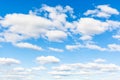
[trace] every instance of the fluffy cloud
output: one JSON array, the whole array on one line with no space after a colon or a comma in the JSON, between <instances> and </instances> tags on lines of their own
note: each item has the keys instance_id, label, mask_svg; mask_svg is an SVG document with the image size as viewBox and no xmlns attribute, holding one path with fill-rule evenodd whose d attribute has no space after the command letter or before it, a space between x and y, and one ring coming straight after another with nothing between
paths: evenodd
<instances>
[{"instance_id":1,"label":"fluffy cloud","mask_svg":"<svg viewBox=\"0 0 120 80\"><path fill-rule=\"evenodd\" d=\"M60 42L65 39L66 39L67 35L67 33L63 32L67 30L65 28L66 24L70 24L68 23L70 22L66 21L67 15L65 14L69 13L69 15L72 15L73 11L73 9L69 6L64 7L60 6L52 7L46 5L42 6L38 11L38 12L29 11L31 12L28 14L17 14L19 13L8 14L0 20L0 24L2 25L2 29L4 29L6 30L0 33L0 38L2 41L9 42L16 42L32 38L39 39L37 38L42 38L46 39L50 41L57 42L57 41ZM44 12L48 15L46 17L44 16L39 15L38 17L38 14L42 14L42 12ZM47 14L48 13L50 14Z\"/></svg>"},{"instance_id":2,"label":"fluffy cloud","mask_svg":"<svg viewBox=\"0 0 120 80\"><path fill-rule=\"evenodd\" d=\"M108 29L108 24L106 22L102 22L99 20L97 20L93 18L80 18L79 22L77 24L77 32L78 32L84 35L93 35L102 33L106 30Z\"/></svg>"},{"instance_id":3,"label":"fluffy cloud","mask_svg":"<svg viewBox=\"0 0 120 80\"><path fill-rule=\"evenodd\" d=\"M0 58L0 65L11 65L16 64L20 64L20 61L12 58Z\"/></svg>"},{"instance_id":4,"label":"fluffy cloud","mask_svg":"<svg viewBox=\"0 0 120 80\"><path fill-rule=\"evenodd\" d=\"M15 42L20 41L26 39L28 39L32 37L34 38L38 38L39 37L43 35L41 34L44 34L47 30L46 26L47 27L49 27L51 24L52 23L48 20L39 16L30 15L28 14L29 15L25 14L9 14L5 16L4 20L1 20L0 23L1 23L3 27L8 27L8 30L4 31L6 32L1 33L3 36L5 40L5 41L10 42Z\"/></svg>"},{"instance_id":5,"label":"fluffy cloud","mask_svg":"<svg viewBox=\"0 0 120 80\"><path fill-rule=\"evenodd\" d=\"M28 43L21 42L19 43L15 43L14 45L21 48L27 48L37 50L39 51L44 50L42 48L36 45L35 45Z\"/></svg>"},{"instance_id":6,"label":"fluffy cloud","mask_svg":"<svg viewBox=\"0 0 120 80\"><path fill-rule=\"evenodd\" d=\"M59 63L61 61L59 59L53 56L41 56L36 58L36 62L41 64L54 63Z\"/></svg>"},{"instance_id":7,"label":"fluffy cloud","mask_svg":"<svg viewBox=\"0 0 120 80\"><path fill-rule=\"evenodd\" d=\"M50 47L49 47L49 50L57 52L63 52L65 50L56 48Z\"/></svg>"},{"instance_id":8,"label":"fluffy cloud","mask_svg":"<svg viewBox=\"0 0 120 80\"><path fill-rule=\"evenodd\" d=\"M98 5L95 10L89 10L83 14L87 16L90 15L94 17L94 16L97 17L108 18L112 16L110 15L119 15L119 11L117 9L113 8L108 5Z\"/></svg>"}]
</instances>

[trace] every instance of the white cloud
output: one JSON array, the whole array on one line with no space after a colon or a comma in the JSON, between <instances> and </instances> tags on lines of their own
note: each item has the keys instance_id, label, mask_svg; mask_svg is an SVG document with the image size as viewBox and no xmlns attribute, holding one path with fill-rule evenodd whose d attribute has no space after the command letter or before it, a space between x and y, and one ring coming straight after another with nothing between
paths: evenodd
<instances>
[{"instance_id":1,"label":"white cloud","mask_svg":"<svg viewBox=\"0 0 120 80\"><path fill-rule=\"evenodd\" d=\"M120 51L120 45L116 44L109 44L108 47L109 50L112 51Z\"/></svg>"},{"instance_id":2,"label":"white cloud","mask_svg":"<svg viewBox=\"0 0 120 80\"><path fill-rule=\"evenodd\" d=\"M102 63L107 61L104 59L99 58L99 59L94 60L94 62L98 63Z\"/></svg>"},{"instance_id":3,"label":"white cloud","mask_svg":"<svg viewBox=\"0 0 120 80\"><path fill-rule=\"evenodd\" d=\"M0 23L2 27L2 29L4 29L0 34L0 42L6 42L17 43L16 46L21 47L29 48L33 49L40 50L41 47L27 43L24 43L28 46L23 46L22 40L35 39L45 39L52 42L62 42L70 37L75 37L84 41L88 40L92 40L93 36L101 34L108 30L118 29L120 25L120 23L119 21L115 21L109 20L103 21L98 19L86 17L87 18L82 17L77 20L74 20L73 17L74 16L73 13L74 13L73 8L72 8L69 6L61 7L63 6L57 6L53 7L45 5L44 4L41 8L35 11L30 11L29 14L23 14L18 13L8 14L2 18L1 17ZM97 9L86 12L86 15L93 14L97 14L97 12L101 12L102 15L105 15L105 13L110 15L114 14L118 15L118 11L115 9L107 5L100 5L96 7ZM74 46L67 45L66 48L67 49L71 50L74 49L81 47L80 45ZM93 47L96 49L101 50L103 49L99 47L94 45L94 46L91 46L93 50ZM67 18L72 18L70 23ZM90 45L89 45L85 47L88 47L88 49ZM106 10L103 8L104 6L106 9ZM79 37L75 35L80 35ZM75 41L77 41L76 39ZM43 13L45 14L42 14ZM18 43L19 42L21 43Z\"/></svg>"},{"instance_id":4,"label":"white cloud","mask_svg":"<svg viewBox=\"0 0 120 80\"><path fill-rule=\"evenodd\" d=\"M112 37L116 39L120 40L120 35L113 35Z\"/></svg>"},{"instance_id":5,"label":"white cloud","mask_svg":"<svg viewBox=\"0 0 120 80\"><path fill-rule=\"evenodd\" d=\"M26 38L26 36L22 36L16 33L9 32L5 32L0 34L1 36L1 42L10 42L14 43L22 40Z\"/></svg>"},{"instance_id":6,"label":"white cloud","mask_svg":"<svg viewBox=\"0 0 120 80\"><path fill-rule=\"evenodd\" d=\"M95 44L91 43L85 43L87 44L83 44L79 45L81 44L71 45L66 45L66 49L68 50L72 50L82 48L93 49L94 50L105 51L106 49L107 48L103 48Z\"/></svg>"},{"instance_id":7,"label":"white cloud","mask_svg":"<svg viewBox=\"0 0 120 80\"><path fill-rule=\"evenodd\" d=\"M63 52L65 50L56 48L50 47L49 47L49 50L57 52Z\"/></svg>"},{"instance_id":8,"label":"white cloud","mask_svg":"<svg viewBox=\"0 0 120 80\"><path fill-rule=\"evenodd\" d=\"M111 17L113 15L119 15L119 11L117 9L113 8L108 5L99 5L95 8L97 9L91 10L89 10L83 14L87 16L90 15L93 17L107 18Z\"/></svg>"},{"instance_id":9,"label":"white cloud","mask_svg":"<svg viewBox=\"0 0 120 80\"><path fill-rule=\"evenodd\" d=\"M26 39L28 39L32 37L33 38L40 38L38 37L42 36L42 34L46 33L47 29L52 25L51 21L39 16L32 15L28 14L10 14L6 15L4 19L0 21L1 25L4 27L8 27L8 31L7 29L6 32L1 33L3 34L3 37L5 37L6 41L16 42L19 41Z\"/></svg>"},{"instance_id":10,"label":"white cloud","mask_svg":"<svg viewBox=\"0 0 120 80\"><path fill-rule=\"evenodd\" d=\"M60 6L52 7L45 5L43 6L37 11L39 12L35 12L36 14L32 14L35 13L31 11L30 12L29 14L20 14L18 13L8 14L0 20L0 24L2 25L2 28L6 28L6 30L0 33L0 38L6 42L16 42L32 38L39 39L37 38L42 38L46 39L50 41L60 42L65 39L66 39L67 35L68 34L64 31L68 30L64 27L69 23L66 19L68 15L67 13L69 13L69 15L72 15L73 11L73 9L69 6L64 7ZM42 14L42 12L45 12L47 15L47 17L43 16L37 15L38 14ZM48 13L50 14L47 14Z\"/></svg>"},{"instance_id":11,"label":"white cloud","mask_svg":"<svg viewBox=\"0 0 120 80\"><path fill-rule=\"evenodd\" d=\"M88 35L84 35L81 37L79 38L84 41L85 40L91 40L92 38L92 37Z\"/></svg>"},{"instance_id":12,"label":"white cloud","mask_svg":"<svg viewBox=\"0 0 120 80\"><path fill-rule=\"evenodd\" d=\"M53 56L41 56L36 58L36 62L41 64L54 63L59 63L61 61L59 59Z\"/></svg>"},{"instance_id":13,"label":"white cloud","mask_svg":"<svg viewBox=\"0 0 120 80\"><path fill-rule=\"evenodd\" d=\"M103 33L107 31L112 31L118 29L119 29L120 25L120 22L119 21L109 20L103 21L98 19L90 18L80 18L79 20L73 23L75 27L76 28L72 28L71 26L71 30L73 33L81 35L80 38L80 39L84 41L87 40L92 40L93 36L102 34Z\"/></svg>"},{"instance_id":14,"label":"white cloud","mask_svg":"<svg viewBox=\"0 0 120 80\"><path fill-rule=\"evenodd\" d=\"M104 33L105 31L109 30L109 24L106 22L101 21L93 18L80 18L78 22L77 22L73 24L77 27L74 29L73 28L73 32L81 35L80 39L84 41L85 40L91 40L92 38L92 36Z\"/></svg>"},{"instance_id":15,"label":"white cloud","mask_svg":"<svg viewBox=\"0 0 120 80\"><path fill-rule=\"evenodd\" d=\"M87 76L89 78L93 76L98 75L111 74L112 76L112 73L118 73L120 70L120 66L115 64L109 63L104 63L106 60L99 58L91 62L80 63L76 63L62 64L50 67L49 66L50 70L49 70L43 66L38 66L34 67L30 66L28 68L22 67L11 67L6 69L6 67L4 67L5 71L2 71L0 70L2 72L2 76L1 74L0 77L4 80L6 79L11 80L17 80L15 79L21 80L28 79L26 80L38 79L40 75L41 76L45 75L46 78L49 75L53 76L53 78L58 79L63 79L67 77L74 77L78 78L76 77L81 77L85 78ZM41 56L38 58L38 62L40 61L40 57L41 57L42 61L41 62L42 64L58 62L60 61L56 60L55 61L55 56L53 61L53 55L50 59L50 56ZM27 77L30 76L29 78ZM37 58L36 59L37 61Z\"/></svg>"},{"instance_id":16,"label":"white cloud","mask_svg":"<svg viewBox=\"0 0 120 80\"><path fill-rule=\"evenodd\" d=\"M120 45L118 44L108 44L108 46L106 47L102 47L93 43L84 43L86 44L83 44L79 45L81 44L70 45L66 45L65 47L66 49L71 51L75 49L85 48L94 50L105 51L120 51Z\"/></svg>"},{"instance_id":17,"label":"white cloud","mask_svg":"<svg viewBox=\"0 0 120 80\"><path fill-rule=\"evenodd\" d=\"M67 50L70 50L71 51L75 49L80 49L78 48L84 47L82 45L78 44L74 45L67 45L65 46Z\"/></svg>"},{"instance_id":18,"label":"white cloud","mask_svg":"<svg viewBox=\"0 0 120 80\"><path fill-rule=\"evenodd\" d=\"M100 5L98 6L97 7L97 8L104 12L108 13L109 14L114 14L118 15L119 13L119 11L117 9L113 8L108 5Z\"/></svg>"},{"instance_id":19,"label":"white cloud","mask_svg":"<svg viewBox=\"0 0 120 80\"><path fill-rule=\"evenodd\" d=\"M88 43L88 44L85 45L85 48L97 50L101 51L105 51L106 49L107 48L103 48L97 45Z\"/></svg>"},{"instance_id":20,"label":"white cloud","mask_svg":"<svg viewBox=\"0 0 120 80\"><path fill-rule=\"evenodd\" d=\"M17 47L23 48L27 48L37 50L39 51L44 50L39 46L28 43L21 42L19 43L18 43L13 44Z\"/></svg>"},{"instance_id":21,"label":"white cloud","mask_svg":"<svg viewBox=\"0 0 120 80\"><path fill-rule=\"evenodd\" d=\"M54 76L59 76L63 77L68 76L72 76L77 75L75 76L88 75L92 75L90 76L94 75L92 76L102 74L109 72L107 73L112 72L119 72L120 70L120 66L114 64L108 63L102 63L106 61L104 60L99 58L99 59L94 60L93 62L81 63L66 64L63 64L59 66L55 67L53 67L51 72L48 73L51 74Z\"/></svg>"},{"instance_id":22,"label":"white cloud","mask_svg":"<svg viewBox=\"0 0 120 80\"><path fill-rule=\"evenodd\" d=\"M120 22L118 21L110 20L105 21L107 22L109 26L109 30L111 31L117 29L119 29L120 25Z\"/></svg>"},{"instance_id":23,"label":"white cloud","mask_svg":"<svg viewBox=\"0 0 120 80\"><path fill-rule=\"evenodd\" d=\"M0 58L0 65L11 65L16 64L20 64L20 61L12 58Z\"/></svg>"},{"instance_id":24,"label":"white cloud","mask_svg":"<svg viewBox=\"0 0 120 80\"><path fill-rule=\"evenodd\" d=\"M105 22L103 22L99 20L97 20L93 18L80 18L79 22L77 24L77 32L82 34L85 35L91 35L100 34L104 32L108 29L108 24Z\"/></svg>"}]
</instances>

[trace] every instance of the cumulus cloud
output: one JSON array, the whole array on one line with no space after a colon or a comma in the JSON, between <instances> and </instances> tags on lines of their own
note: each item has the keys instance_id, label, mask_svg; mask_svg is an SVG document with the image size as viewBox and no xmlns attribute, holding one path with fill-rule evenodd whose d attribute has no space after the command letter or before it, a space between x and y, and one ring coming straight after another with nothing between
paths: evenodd
<instances>
[{"instance_id":1,"label":"cumulus cloud","mask_svg":"<svg viewBox=\"0 0 120 80\"><path fill-rule=\"evenodd\" d=\"M65 27L67 23L68 24L70 23L66 20L67 16L66 14L69 13L69 15L72 15L73 11L73 9L69 6L64 7L60 6L52 7L45 5L43 6L37 11L39 12L35 12L36 14L31 14L34 13L32 10L31 13L27 14L20 14L18 13L8 14L0 20L0 24L2 25L2 29L6 28L6 30L1 33L0 34L0 39L4 41L5 42L16 42L28 39L33 38L37 39L40 38L46 39L50 41L57 42L57 41L60 42L65 39L66 39L67 35L67 33L63 31L66 31ZM47 17L39 15L36 15L38 14L42 14L42 12L45 12L47 15ZM48 13L50 14L47 14Z\"/></svg>"},{"instance_id":2,"label":"cumulus cloud","mask_svg":"<svg viewBox=\"0 0 120 80\"><path fill-rule=\"evenodd\" d=\"M39 56L41 57L37 57L36 60L37 63L42 64L55 63L59 63L61 61L59 59L53 56Z\"/></svg>"},{"instance_id":3,"label":"cumulus cloud","mask_svg":"<svg viewBox=\"0 0 120 80\"><path fill-rule=\"evenodd\" d=\"M106 22L103 22L99 20L97 20L93 18L80 18L79 22L77 24L77 32L81 33L85 35L93 35L103 33L106 29L107 31L108 25Z\"/></svg>"},{"instance_id":4,"label":"cumulus cloud","mask_svg":"<svg viewBox=\"0 0 120 80\"><path fill-rule=\"evenodd\" d=\"M13 44L17 47L23 48L27 48L37 50L39 51L44 50L39 46L28 43L21 42L19 43L18 43Z\"/></svg>"}]
</instances>

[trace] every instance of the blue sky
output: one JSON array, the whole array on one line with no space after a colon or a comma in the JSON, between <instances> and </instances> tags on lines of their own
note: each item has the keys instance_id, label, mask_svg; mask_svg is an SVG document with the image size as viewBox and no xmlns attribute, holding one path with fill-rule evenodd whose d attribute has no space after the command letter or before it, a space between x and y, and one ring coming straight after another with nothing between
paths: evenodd
<instances>
[{"instance_id":1,"label":"blue sky","mask_svg":"<svg viewBox=\"0 0 120 80\"><path fill-rule=\"evenodd\" d=\"M0 76L1 80L59 80L115 80L119 80L120 68L119 58L120 54L120 12L119 0L114 1L114 0L84 0L84 2L81 0L76 1L70 0L24 0L26 1L20 0L1 0L0 5Z\"/></svg>"}]
</instances>

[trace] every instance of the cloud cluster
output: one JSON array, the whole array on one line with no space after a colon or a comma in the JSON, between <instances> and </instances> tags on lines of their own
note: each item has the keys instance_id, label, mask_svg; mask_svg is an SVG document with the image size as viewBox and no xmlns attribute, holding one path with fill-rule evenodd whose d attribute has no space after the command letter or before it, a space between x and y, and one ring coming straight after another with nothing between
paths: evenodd
<instances>
[{"instance_id":1,"label":"cloud cluster","mask_svg":"<svg viewBox=\"0 0 120 80\"><path fill-rule=\"evenodd\" d=\"M97 75L101 74L101 75L105 73L109 73L110 71L110 73L119 72L120 70L120 66L113 64L109 63L105 63L105 60L103 59L97 59L92 62L82 63L65 64L63 64L59 66L55 67L52 68L53 71L52 71L48 73L54 76L59 76L59 78L62 77L60 78L65 77L66 77L69 76L67 77L72 76L84 76L82 75L90 76Z\"/></svg>"},{"instance_id":2,"label":"cloud cluster","mask_svg":"<svg viewBox=\"0 0 120 80\"><path fill-rule=\"evenodd\" d=\"M38 64L39 61L40 65L34 66L30 66L26 68L27 67L22 67L19 65L14 66L11 64L19 64L20 62L21 61L11 58L0 58L0 62L1 66L0 64L1 69L0 70L0 75L1 73L0 78L3 80L21 80L28 79L26 80L40 79L38 78L42 79L42 77L40 76L46 77L50 76L52 77L51 79L55 78L56 79L65 80L66 78L69 79L72 77L78 78L79 80L79 77L88 78L89 80L91 76L100 75L106 75L106 76L102 78L109 78L109 76L105 74L113 75L113 77L116 76L112 74L118 74L120 71L120 66L112 63L109 63L104 59L99 58L92 61L93 62L76 63L72 63L66 64L62 63L55 66L54 64L50 65L52 66L45 67L45 65L52 63L57 63L60 62L60 59L54 56L37 56L39 57L35 57L37 58L35 59ZM10 68L6 67L6 64L8 67L8 64L12 66Z\"/></svg>"},{"instance_id":3,"label":"cloud cluster","mask_svg":"<svg viewBox=\"0 0 120 80\"><path fill-rule=\"evenodd\" d=\"M93 41L91 40L95 37L93 36L99 35L107 31L119 30L120 22L108 19L106 19L108 17L112 17L112 15L119 15L119 11L117 9L113 8L108 5L98 5L95 10L89 10L83 14L87 16L85 17L81 17L79 18L72 14L74 14L75 13L73 8L69 6L61 7L63 6L58 6L52 7L47 5L43 5L41 8L34 11L30 10L28 14L16 13L11 14L7 14L3 17L1 18L0 23L2 31L0 33L0 42L9 42L16 46L17 47L24 48L28 48L41 51L42 50L43 50L40 46L34 45L30 43L24 42L25 40L34 39L41 39L46 40L52 42L62 42L70 38L74 38L76 35L76 39L78 40L87 41ZM86 45L86 47L85 48L101 50L104 51L104 49L96 45ZM63 52L62 50L55 48L47 48L53 51L62 52ZM75 47L73 48L81 47L79 46L71 46L73 47L68 46L65 48L69 49ZM95 18L94 17L104 17L105 19L106 20L103 20ZM114 35L113 38L119 39L119 35ZM87 17L89 16L87 15L92 15L93 17ZM73 40L73 42L75 41L77 40ZM75 18L77 19L74 19Z\"/></svg>"},{"instance_id":4,"label":"cloud cluster","mask_svg":"<svg viewBox=\"0 0 120 80\"><path fill-rule=\"evenodd\" d=\"M72 51L76 49L78 49L85 48L94 50L105 51L118 52L120 51L120 45L118 44L108 44L107 47L101 47L93 43L88 43L81 45L81 44L67 45L66 44L66 49L70 51Z\"/></svg>"},{"instance_id":5,"label":"cloud cluster","mask_svg":"<svg viewBox=\"0 0 120 80\"><path fill-rule=\"evenodd\" d=\"M65 26L67 22L66 19L67 15L65 14L70 11L71 13L72 9L72 8L68 6L67 6L64 8L61 6L52 7L45 5L39 10L42 11L41 13L39 13L40 15L43 11L50 14L47 14L47 18L43 16L37 16L37 14L30 13L28 14L17 14L19 13L8 14L1 20L0 21L1 26L2 24L3 29L8 28L7 30L3 31L3 33L1 33L1 37L3 35L5 41L8 42L16 42L31 38L42 38L46 39L50 41L60 42L66 38L67 36L68 35L64 32L65 28L64 26Z\"/></svg>"},{"instance_id":6,"label":"cloud cluster","mask_svg":"<svg viewBox=\"0 0 120 80\"><path fill-rule=\"evenodd\" d=\"M20 64L20 61L13 58L0 58L0 68L1 66L0 71L0 78L3 80L7 80L5 79L10 80L24 80L25 79L30 80L39 78L38 75L40 76L41 74L43 77L43 72L47 69L44 65L40 65L42 64L45 63L43 64L54 63L60 62L58 61L59 59L53 56L40 56L36 58L36 62L42 63L41 64L37 66L30 66L26 68L27 67L21 67L22 63L21 61L21 65L17 65L15 66L12 64ZM9 66L10 65L12 66Z\"/></svg>"}]
</instances>

